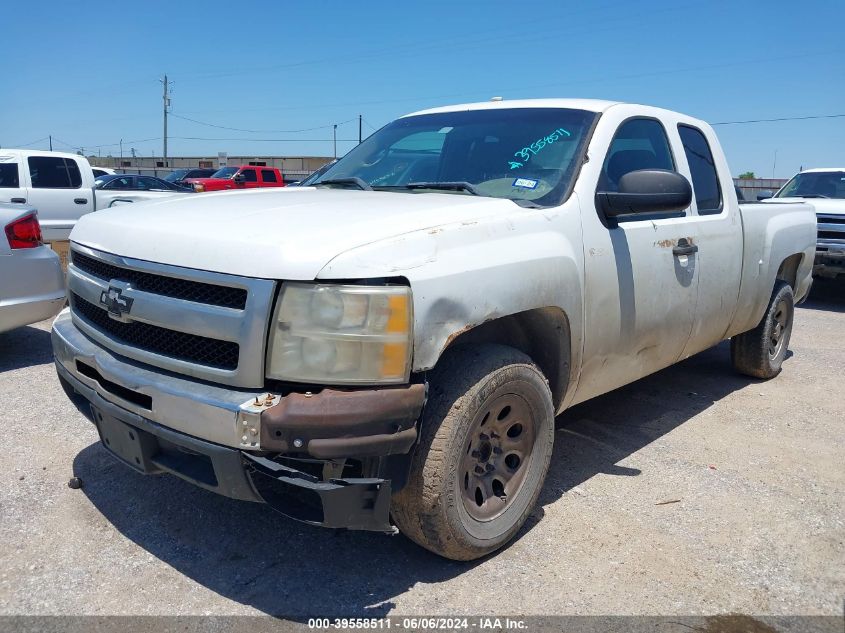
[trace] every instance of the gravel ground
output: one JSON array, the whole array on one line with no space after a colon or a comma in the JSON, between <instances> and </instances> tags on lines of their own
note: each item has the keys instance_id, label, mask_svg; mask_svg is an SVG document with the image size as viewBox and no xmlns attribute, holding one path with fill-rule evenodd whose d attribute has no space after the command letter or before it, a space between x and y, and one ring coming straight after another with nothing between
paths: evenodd
<instances>
[{"instance_id":1,"label":"gravel ground","mask_svg":"<svg viewBox=\"0 0 845 633\"><path fill-rule=\"evenodd\" d=\"M512 546L482 561L467 564L442 560L401 537L323 530L295 523L260 505L229 500L192 487L173 477L144 477L117 463L98 443L95 429L66 400L53 371L47 322L0 335L0 403L7 416L0 436L0 614L253 614L377 616L387 614L714 614L719 613L841 615L845 593L845 393L842 376L845 347L845 284L817 284L812 300L797 310L790 356L780 377L764 383L733 374L726 344L565 413L559 418L555 454L538 509ZM73 474L85 480L81 491L66 487Z\"/></svg>"}]
</instances>

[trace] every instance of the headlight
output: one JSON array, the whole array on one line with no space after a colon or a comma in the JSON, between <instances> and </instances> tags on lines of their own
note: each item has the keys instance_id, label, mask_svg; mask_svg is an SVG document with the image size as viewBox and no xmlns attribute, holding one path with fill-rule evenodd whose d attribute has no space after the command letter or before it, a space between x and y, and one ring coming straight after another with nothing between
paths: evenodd
<instances>
[{"instance_id":1,"label":"headlight","mask_svg":"<svg viewBox=\"0 0 845 633\"><path fill-rule=\"evenodd\" d=\"M267 377L275 379L324 384L351 384L404 383L409 379L412 344L412 305L410 288L402 286L366 286L295 283L283 284L271 327L266 368Z\"/></svg>"}]
</instances>

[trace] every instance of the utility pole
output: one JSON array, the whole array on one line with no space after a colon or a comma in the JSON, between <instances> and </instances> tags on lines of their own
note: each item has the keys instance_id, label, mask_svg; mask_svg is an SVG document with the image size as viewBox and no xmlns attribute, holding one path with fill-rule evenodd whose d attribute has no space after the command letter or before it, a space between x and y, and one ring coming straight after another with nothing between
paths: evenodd
<instances>
[{"instance_id":1,"label":"utility pole","mask_svg":"<svg viewBox=\"0 0 845 633\"><path fill-rule=\"evenodd\" d=\"M53 151L52 141L52 137L53 136L49 135L49 147L50 151Z\"/></svg>"},{"instance_id":2,"label":"utility pole","mask_svg":"<svg viewBox=\"0 0 845 633\"><path fill-rule=\"evenodd\" d=\"M775 148L774 154L772 176L773 180L775 177L775 171L777 158L777 154L778 150L776 149Z\"/></svg>"},{"instance_id":3,"label":"utility pole","mask_svg":"<svg viewBox=\"0 0 845 633\"><path fill-rule=\"evenodd\" d=\"M334 156L335 160L337 157L337 143L336 136L337 124L333 124L333 138Z\"/></svg>"},{"instance_id":4,"label":"utility pole","mask_svg":"<svg viewBox=\"0 0 845 633\"><path fill-rule=\"evenodd\" d=\"M359 119L358 124L359 122L358 130L359 134L358 143L360 144L362 141L362 116L363 115L359 114Z\"/></svg>"},{"instance_id":5,"label":"utility pole","mask_svg":"<svg viewBox=\"0 0 845 633\"><path fill-rule=\"evenodd\" d=\"M120 147L120 158L122 162L123 156L123 139L121 138L119 143Z\"/></svg>"},{"instance_id":6,"label":"utility pole","mask_svg":"<svg viewBox=\"0 0 845 633\"><path fill-rule=\"evenodd\" d=\"M163 154L164 166L167 167L168 149L168 123L167 116L170 105L169 88L170 85L166 73L160 81L163 85Z\"/></svg>"}]
</instances>

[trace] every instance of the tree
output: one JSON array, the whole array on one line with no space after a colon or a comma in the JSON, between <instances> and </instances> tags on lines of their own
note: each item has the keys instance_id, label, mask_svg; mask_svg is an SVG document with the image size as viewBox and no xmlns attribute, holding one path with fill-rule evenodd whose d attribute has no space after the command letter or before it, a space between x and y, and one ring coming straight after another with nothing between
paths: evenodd
<instances>
[{"instance_id":1,"label":"tree","mask_svg":"<svg viewBox=\"0 0 845 633\"><path fill-rule=\"evenodd\" d=\"M755 179L756 177L754 173L755 172L750 171L742 173L737 177L740 179Z\"/></svg>"}]
</instances>

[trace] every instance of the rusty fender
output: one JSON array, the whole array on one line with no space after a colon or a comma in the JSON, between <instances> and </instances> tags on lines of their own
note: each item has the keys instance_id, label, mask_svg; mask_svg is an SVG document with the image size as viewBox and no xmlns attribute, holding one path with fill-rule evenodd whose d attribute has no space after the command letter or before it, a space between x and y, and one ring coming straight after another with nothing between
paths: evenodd
<instances>
[{"instance_id":1,"label":"rusty fender","mask_svg":"<svg viewBox=\"0 0 845 633\"><path fill-rule=\"evenodd\" d=\"M384 456L407 453L415 443L417 435L416 424L425 401L426 384L413 384L408 386L349 390L324 389L318 393L292 393L282 397L279 403L263 411L260 419L261 449L284 453L303 453L321 459Z\"/></svg>"}]
</instances>

